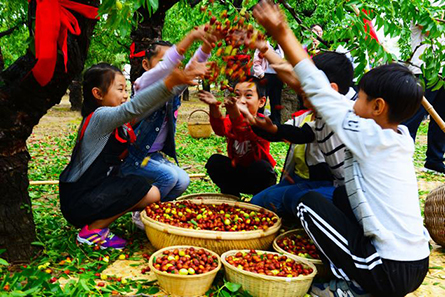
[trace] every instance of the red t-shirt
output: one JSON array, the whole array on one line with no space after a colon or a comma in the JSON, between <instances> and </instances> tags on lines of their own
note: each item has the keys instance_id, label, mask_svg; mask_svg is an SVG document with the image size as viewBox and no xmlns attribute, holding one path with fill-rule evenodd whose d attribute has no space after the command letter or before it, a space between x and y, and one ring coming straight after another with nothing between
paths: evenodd
<instances>
[{"instance_id":1,"label":"red t-shirt","mask_svg":"<svg viewBox=\"0 0 445 297\"><path fill-rule=\"evenodd\" d=\"M247 167L255 161L264 160L269 162L273 168L276 164L276 162L270 154L270 143L264 139L256 135L251 128L250 125L245 122L243 117L241 114L236 120L231 120L228 115L226 117L216 118L210 117L210 123L215 133L220 136L225 136L227 140L227 145L228 157L234 161L234 166L239 165Z\"/></svg>"}]
</instances>

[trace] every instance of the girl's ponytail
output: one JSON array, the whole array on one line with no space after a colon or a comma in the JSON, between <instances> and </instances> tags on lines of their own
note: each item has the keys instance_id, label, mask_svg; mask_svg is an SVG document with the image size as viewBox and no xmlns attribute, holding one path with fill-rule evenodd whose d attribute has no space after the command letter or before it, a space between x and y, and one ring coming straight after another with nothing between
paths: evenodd
<instances>
[{"instance_id":1,"label":"girl's ponytail","mask_svg":"<svg viewBox=\"0 0 445 297\"><path fill-rule=\"evenodd\" d=\"M92 89L95 87L99 88L103 94L106 94L109 88L113 82L116 74L122 74L122 72L116 67L107 63L100 63L90 67L89 69L85 71L83 81L83 102L81 112L83 119L96 110L99 106L97 103L95 98L92 93Z\"/></svg>"}]
</instances>

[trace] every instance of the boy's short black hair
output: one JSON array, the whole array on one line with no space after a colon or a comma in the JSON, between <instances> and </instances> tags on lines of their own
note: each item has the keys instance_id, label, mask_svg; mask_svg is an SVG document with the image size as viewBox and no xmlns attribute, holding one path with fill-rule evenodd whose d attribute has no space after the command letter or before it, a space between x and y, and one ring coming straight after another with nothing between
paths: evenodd
<instances>
[{"instance_id":1,"label":"boy's short black hair","mask_svg":"<svg viewBox=\"0 0 445 297\"><path fill-rule=\"evenodd\" d=\"M260 79L254 76L247 76L246 80L242 82L248 82L253 83L255 84L258 96L258 98L261 98L266 96L266 88L267 80L266 82L264 78L262 79ZM242 83L241 81L236 81L234 85L235 88L237 84Z\"/></svg>"},{"instance_id":2,"label":"boy's short black hair","mask_svg":"<svg viewBox=\"0 0 445 297\"><path fill-rule=\"evenodd\" d=\"M368 101L378 98L383 98L389 107L388 112L388 121L391 123L400 123L414 115L420 106L424 92L418 80L408 68L399 64L394 63L387 65L383 65L373 69L364 75L359 84L359 89L363 91L367 96Z\"/></svg>"},{"instance_id":3,"label":"boy's short black hair","mask_svg":"<svg viewBox=\"0 0 445 297\"><path fill-rule=\"evenodd\" d=\"M339 89L339 93L344 95L348 92L350 87L352 86L352 82L354 73L353 68L351 61L347 58L345 54L334 52L325 52L312 57L313 61L317 68L323 71L331 83L336 83Z\"/></svg>"}]
</instances>

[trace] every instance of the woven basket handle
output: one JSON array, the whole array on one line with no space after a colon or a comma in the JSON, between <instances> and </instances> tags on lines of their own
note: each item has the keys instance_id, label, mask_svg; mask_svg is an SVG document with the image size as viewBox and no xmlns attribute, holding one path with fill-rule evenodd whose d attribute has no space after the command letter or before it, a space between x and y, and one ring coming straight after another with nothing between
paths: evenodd
<instances>
[{"instance_id":1,"label":"woven basket handle","mask_svg":"<svg viewBox=\"0 0 445 297\"><path fill-rule=\"evenodd\" d=\"M198 112L203 112L205 113L210 117L209 113L205 110L203 109L197 109L192 112L190 114L188 118L188 122L190 122L190 119L191 117L194 113L200 111Z\"/></svg>"}]
</instances>

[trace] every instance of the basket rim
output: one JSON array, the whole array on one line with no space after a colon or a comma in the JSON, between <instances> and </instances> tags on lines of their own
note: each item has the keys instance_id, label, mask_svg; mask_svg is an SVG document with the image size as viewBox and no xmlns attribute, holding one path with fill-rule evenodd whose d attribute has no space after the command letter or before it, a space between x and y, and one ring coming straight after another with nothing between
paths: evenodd
<instances>
[{"instance_id":1,"label":"basket rim","mask_svg":"<svg viewBox=\"0 0 445 297\"><path fill-rule=\"evenodd\" d=\"M204 200L206 198L199 198L199 196L204 196L208 195L217 196L223 198L228 198L229 201L231 201L231 199L234 199L234 201L239 201L239 197L232 195L228 194L216 193L207 192L203 193L199 193L184 195L177 198L176 199L175 201L180 201L194 199L200 200Z\"/></svg>"},{"instance_id":2,"label":"basket rim","mask_svg":"<svg viewBox=\"0 0 445 297\"><path fill-rule=\"evenodd\" d=\"M210 122L192 122L194 123L188 122L190 123L186 123L190 126L206 125L211 126Z\"/></svg>"},{"instance_id":3,"label":"basket rim","mask_svg":"<svg viewBox=\"0 0 445 297\"><path fill-rule=\"evenodd\" d=\"M226 261L226 257L239 252L248 252L251 250L231 250L226 252L221 255L221 261L224 267L235 271L239 273L258 278L265 280L279 281L284 282L312 279L313 279L317 273L317 267L312 263L303 259L296 257L292 255L284 255L296 261L297 262L301 262L309 266L314 271L310 274L305 276L304 275L300 275L296 277L284 277L263 275L255 273L248 271L242 270L230 264ZM281 256L281 254L277 252L258 250L255 252L260 252L274 254Z\"/></svg>"},{"instance_id":4,"label":"basket rim","mask_svg":"<svg viewBox=\"0 0 445 297\"><path fill-rule=\"evenodd\" d=\"M266 237L275 234L281 227L281 218L271 211L266 209L266 211L271 212L278 218L274 225L269 228L265 231L263 230L241 231L220 231L187 229L187 228L173 226L166 223L159 222L147 216L145 211L141 211L141 219L145 226L149 226L159 231L169 234L184 236L195 238L205 239L228 240L246 240L261 237ZM190 199L187 201L194 201L203 204L222 204L224 203L249 209L258 211L261 207L252 204L241 202L206 199ZM182 202L180 201L174 201L173 203Z\"/></svg>"},{"instance_id":5,"label":"basket rim","mask_svg":"<svg viewBox=\"0 0 445 297\"><path fill-rule=\"evenodd\" d=\"M153 254L151 256L148 264L151 270L152 271L156 274L158 274L174 278L190 279L197 278L201 278L215 274L221 269L222 265L221 259L219 255L216 253L206 248L189 245L179 245L177 246L171 246L163 248L157 251ZM216 256L218 260L218 267L206 273L201 274L189 275L185 275L173 274L161 271L155 268L153 264L153 259L161 253L162 253L167 250L191 248L192 246L195 250L200 249L202 249L209 252L214 256Z\"/></svg>"},{"instance_id":6,"label":"basket rim","mask_svg":"<svg viewBox=\"0 0 445 297\"><path fill-rule=\"evenodd\" d=\"M274 239L273 244L273 248L279 253L285 254L286 255L290 255L296 257L300 259L303 259L310 262L314 264L321 264L323 263L322 260L318 259L312 259L301 257L297 255L290 253L284 250L278 246L277 241L283 237L291 234L303 231L305 232L303 228L299 228L297 229L293 229L285 232L279 235Z\"/></svg>"},{"instance_id":7,"label":"basket rim","mask_svg":"<svg viewBox=\"0 0 445 297\"><path fill-rule=\"evenodd\" d=\"M208 113L205 109L199 108L197 109L196 109L189 114L187 121L187 123L190 123L191 116L195 113L198 112L202 112L206 113L209 118L210 119L210 116L209 111ZM208 122L205 122L209 124L210 124L210 120Z\"/></svg>"}]
</instances>

